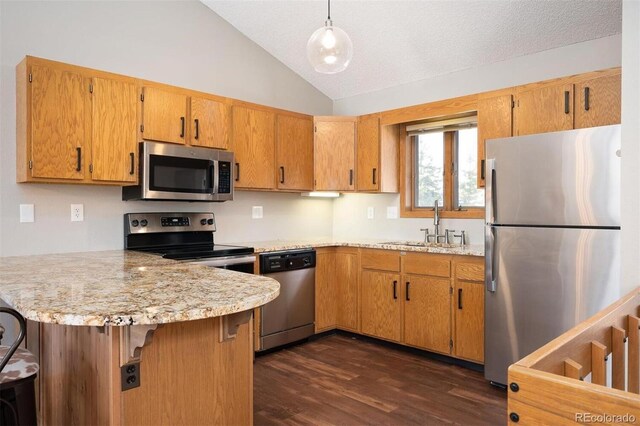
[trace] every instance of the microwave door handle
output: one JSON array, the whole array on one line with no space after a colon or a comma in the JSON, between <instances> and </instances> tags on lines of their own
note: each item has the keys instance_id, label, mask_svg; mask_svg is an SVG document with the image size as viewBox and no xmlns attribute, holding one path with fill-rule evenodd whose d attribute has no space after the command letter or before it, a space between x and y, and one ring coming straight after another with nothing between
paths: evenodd
<instances>
[{"instance_id":1,"label":"microwave door handle","mask_svg":"<svg viewBox=\"0 0 640 426\"><path fill-rule=\"evenodd\" d=\"M210 171L213 184L213 190L212 194L216 194L218 193L219 185L219 171L218 167L219 163L218 161L214 160L210 166Z\"/></svg>"}]
</instances>

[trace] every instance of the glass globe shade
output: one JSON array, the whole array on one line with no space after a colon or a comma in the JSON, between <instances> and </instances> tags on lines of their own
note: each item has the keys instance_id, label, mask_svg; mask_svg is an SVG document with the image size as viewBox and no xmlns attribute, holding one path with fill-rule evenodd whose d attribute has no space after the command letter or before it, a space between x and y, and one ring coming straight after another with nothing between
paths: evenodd
<instances>
[{"instance_id":1,"label":"glass globe shade","mask_svg":"<svg viewBox=\"0 0 640 426\"><path fill-rule=\"evenodd\" d=\"M332 25L332 21L327 21L324 26L315 31L308 40L307 47L307 52L308 60L317 72L328 74L332 74L340 72L346 69L352 59L353 53L353 45L348 35L341 29Z\"/></svg>"}]
</instances>

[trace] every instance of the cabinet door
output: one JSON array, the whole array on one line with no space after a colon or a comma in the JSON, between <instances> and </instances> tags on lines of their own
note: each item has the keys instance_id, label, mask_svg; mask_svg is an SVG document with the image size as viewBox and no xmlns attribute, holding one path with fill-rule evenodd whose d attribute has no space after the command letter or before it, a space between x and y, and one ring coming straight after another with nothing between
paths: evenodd
<instances>
[{"instance_id":1,"label":"cabinet door","mask_svg":"<svg viewBox=\"0 0 640 426\"><path fill-rule=\"evenodd\" d=\"M233 149L235 156L235 175L236 187L241 188L270 189L274 188L275 156L275 118L272 112L250 109L245 107L233 106Z\"/></svg>"},{"instance_id":2,"label":"cabinet door","mask_svg":"<svg viewBox=\"0 0 640 426\"><path fill-rule=\"evenodd\" d=\"M355 149L355 120L326 121L316 119L315 126L314 160L315 180L315 189L320 191L324 190L333 191L350 191L355 189L355 167L354 163Z\"/></svg>"},{"instance_id":3,"label":"cabinet door","mask_svg":"<svg viewBox=\"0 0 640 426\"><path fill-rule=\"evenodd\" d=\"M451 305L450 280L416 275L404 275L403 280L405 304L404 315L404 340L406 344L438 352L450 354L451 328Z\"/></svg>"},{"instance_id":4,"label":"cabinet door","mask_svg":"<svg viewBox=\"0 0 640 426\"><path fill-rule=\"evenodd\" d=\"M357 155L357 191L378 191L380 186L380 138L379 115L372 115L362 116L358 118L357 134L358 138L356 151Z\"/></svg>"},{"instance_id":5,"label":"cabinet door","mask_svg":"<svg viewBox=\"0 0 640 426\"><path fill-rule=\"evenodd\" d=\"M482 363L484 360L484 286L482 282L476 282L456 281L455 296L455 356Z\"/></svg>"},{"instance_id":6,"label":"cabinet door","mask_svg":"<svg viewBox=\"0 0 640 426\"><path fill-rule=\"evenodd\" d=\"M555 85L546 85L530 89L525 89L517 94L516 105L516 135L523 135L549 132L573 129L573 84L557 84Z\"/></svg>"},{"instance_id":7,"label":"cabinet door","mask_svg":"<svg viewBox=\"0 0 640 426\"><path fill-rule=\"evenodd\" d=\"M337 252L336 255L335 269L337 277L336 281L337 283L338 306L337 317L337 326L343 329L347 329L351 331L358 331L358 314L359 310L358 291L358 258L357 254Z\"/></svg>"},{"instance_id":8,"label":"cabinet door","mask_svg":"<svg viewBox=\"0 0 640 426\"><path fill-rule=\"evenodd\" d=\"M402 314L401 316L402 299L400 281L400 276L396 274L379 272L375 271L363 270L361 274L361 284L362 312L361 323L362 333L389 340L399 342L401 338L401 327Z\"/></svg>"},{"instance_id":9,"label":"cabinet door","mask_svg":"<svg viewBox=\"0 0 640 426\"><path fill-rule=\"evenodd\" d=\"M316 333L336 328L337 306L336 292L337 288L336 283L336 253L332 251L322 251L318 250L316 254L315 302L315 329Z\"/></svg>"},{"instance_id":10,"label":"cabinet door","mask_svg":"<svg viewBox=\"0 0 640 426\"><path fill-rule=\"evenodd\" d=\"M485 160L485 141L488 139L508 137L512 136L513 99L511 94L479 100L478 109L478 171L477 184L479 188L485 186L484 164Z\"/></svg>"},{"instance_id":11,"label":"cabinet door","mask_svg":"<svg viewBox=\"0 0 640 426\"><path fill-rule=\"evenodd\" d=\"M100 78L93 78L92 109L92 142L91 146L92 180L104 181L136 182L138 164L137 160L138 152L137 114L138 90L135 84Z\"/></svg>"},{"instance_id":12,"label":"cabinet door","mask_svg":"<svg viewBox=\"0 0 640 426\"><path fill-rule=\"evenodd\" d=\"M278 178L277 189L304 190L313 191L313 173L314 169L313 158L313 122L311 118L304 118L282 115L277 115L276 160Z\"/></svg>"},{"instance_id":13,"label":"cabinet door","mask_svg":"<svg viewBox=\"0 0 640 426\"><path fill-rule=\"evenodd\" d=\"M595 78L575 85L576 94L575 123L575 128L582 128L616 124L621 123L621 74L616 74Z\"/></svg>"},{"instance_id":14,"label":"cabinet door","mask_svg":"<svg viewBox=\"0 0 640 426\"><path fill-rule=\"evenodd\" d=\"M39 178L54 178L80 180L84 179L84 156L85 141L90 137L89 102L89 92L88 83L80 74L44 66L33 65L31 69L32 78L31 87L31 155L32 165L31 176Z\"/></svg>"},{"instance_id":15,"label":"cabinet door","mask_svg":"<svg viewBox=\"0 0 640 426\"><path fill-rule=\"evenodd\" d=\"M143 120L143 139L148 140L184 144L186 140L187 122L187 96L151 87L143 87L144 100L142 108Z\"/></svg>"},{"instance_id":16,"label":"cabinet door","mask_svg":"<svg viewBox=\"0 0 640 426\"><path fill-rule=\"evenodd\" d=\"M192 97L190 101L191 107L191 118L192 130L190 141L190 145L202 147L222 149L227 150L229 146L231 119L230 106L222 102L202 98Z\"/></svg>"}]
</instances>

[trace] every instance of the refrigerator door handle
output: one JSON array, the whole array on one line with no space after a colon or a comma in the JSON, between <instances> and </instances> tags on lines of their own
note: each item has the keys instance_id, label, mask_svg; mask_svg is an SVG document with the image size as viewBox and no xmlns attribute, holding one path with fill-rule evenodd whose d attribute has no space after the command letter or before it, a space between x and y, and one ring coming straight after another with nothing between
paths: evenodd
<instances>
[{"instance_id":1,"label":"refrigerator door handle","mask_svg":"<svg viewBox=\"0 0 640 426\"><path fill-rule=\"evenodd\" d=\"M485 244L485 280L486 290L489 292L495 293L497 288L496 277L496 269L494 261L495 243L494 229L491 225L486 227Z\"/></svg>"},{"instance_id":2,"label":"refrigerator door handle","mask_svg":"<svg viewBox=\"0 0 640 426\"><path fill-rule=\"evenodd\" d=\"M495 159L486 159L486 176L489 178L486 180L485 187L486 221L488 224L492 224L496 222L496 201L497 203L496 194L496 178Z\"/></svg>"}]
</instances>

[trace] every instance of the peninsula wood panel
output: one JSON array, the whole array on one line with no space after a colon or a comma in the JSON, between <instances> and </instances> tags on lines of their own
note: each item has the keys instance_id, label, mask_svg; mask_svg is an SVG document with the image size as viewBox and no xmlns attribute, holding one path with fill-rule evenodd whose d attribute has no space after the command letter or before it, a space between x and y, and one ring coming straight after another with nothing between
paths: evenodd
<instances>
[{"instance_id":1,"label":"peninsula wood panel","mask_svg":"<svg viewBox=\"0 0 640 426\"><path fill-rule=\"evenodd\" d=\"M80 73L35 64L29 69L32 75L31 90L31 129L31 149L30 158L32 162L31 176L38 178L53 178L75 180L83 180L85 175L87 144L90 134L89 88L88 83ZM80 156L80 168L78 166Z\"/></svg>"},{"instance_id":2,"label":"peninsula wood panel","mask_svg":"<svg viewBox=\"0 0 640 426\"><path fill-rule=\"evenodd\" d=\"M319 248L316 252L315 305L315 332L317 333L335 328L337 321L337 298L336 293L337 289L335 268L336 260L336 254L334 250L328 249L320 250Z\"/></svg>"},{"instance_id":3,"label":"peninsula wood panel","mask_svg":"<svg viewBox=\"0 0 640 426\"><path fill-rule=\"evenodd\" d=\"M445 279L414 275L403 275L403 283L405 293L404 320L404 343L414 346L446 354L450 354L451 318L451 306L450 281Z\"/></svg>"},{"instance_id":4,"label":"peninsula wood panel","mask_svg":"<svg viewBox=\"0 0 640 426\"><path fill-rule=\"evenodd\" d=\"M159 327L154 333L152 341L142 349L140 368L141 386L121 393L123 424L128 425L156 425L167 424L202 425L206 424L225 425L249 425L253 423L253 345L251 331L251 322L240 325L236 339L219 342L221 317L201 320L174 323Z\"/></svg>"},{"instance_id":5,"label":"peninsula wood panel","mask_svg":"<svg viewBox=\"0 0 640 426\"><path fill-rule=\"evenodd\" d=\"M621 74L617 74L604 76L581 82L575 85L576 106L575 107L575 128L582 128L618 124L621 122Z\"/></svg>"},{"instance_id":6,"label":"peninsula wood panel","mask_svg":"<svg viewBox=\"0 0 640 426\"><path fill-rule=\"evenodd\" d=\"M336 253L335 262L335 268L337 288L336 287L337 303L337 327L347 330L357 332L359 328L358 324L359 314L359 288L358 284L359 270L358 256L357 251L346 251L342 249L338 249Z\"/></svg>"},{"instance_id":7,"label":"peninsula wood panel","mask_svg":"<svg viewBox=\"0 0 640 426\"><path fill-rule=\"evenodd\" d=\"M362 333L388 340L400 342L402 327L402 291L399 274L363 270L361 274L361 325ZM394 299L394 282L396 287L396 294Z\"/></svg>"},{"instance_id":8,"label":"peninsula wood panel","mask_svg":"<svg viewBox=\"0 0 640 426\"><path fill-rule=\"evenodd\" d=\"M573 83L561 83L550 85L536 86L530 89L525 86L517 91L516 98L515 123L516 135L524 135L573 129Z\"/></svg>"},{"instance_id":9,"label":"peninsula wood panel","mask_svg":"<svg viewBox=\"0 0 640 426\"><path fill-rule=\"evenodd\" d=\"M456 279L454 291L455 328L454 351L456 357L462 358L481 363L484 362L484 282L469 282Z\"/></svg>"},{"instance_id":10,"label":"peninsula wood panel","mask_svg":"<svg viewBox=\"0 0 640 426\"><path fill-rule=\"evenodd\" d=\"M451 273L451 260L449 257L435 254L430 254L414 252L407 252L405 256L403 256L403 273L414 274L428 275L440 277L450 277Z\"/></svg>"},{"instance_id":11,"label":"peninsula wood panel","mask_svg":"<svg viewBox=\"0 0 640 426\"><path fill-rule=\"evenodd\" d=\"M91 156L92 171L91 176L93 180L107 181L136 182L138 165L138 125L137 110L139 93L136 85L126 82L93 77L92 82L93 91L91 95L92 99L92 123Z\"/></svg>"},{"instance_id":12,"label":"peninsula wood panel","mask_svg":"<svg viewBox=\"0 0 640 426\"><path fill-rule=\"evenodd\" d=\"M213 148L226 150L229 148L231 123L231 108L229 104L219 101L198 97L190 97L191 124L192 126L191 132L190 145L209 148Z\"/></svg>"},{"instance_id":13,"label":"peninsula wood panel","mask_svg":"<svg viewBox=\"0 0 640 426\"><path fill-rule=\"evenodd\" d=\"M325 190L332 191L353 191L355 187L356 174L355 163L356 119L352 117L315 117L314 122L315 130L314 135L314 153L315 189L321 191Z\"/></svg>"},{"instance_id":14,"label":"peninsula wood panel","mask_svg":"<svg viewBox=\"0 0 640 426\"><path fill-rule=\"evenodd\" d=\"M275 182L275 114L271 112L237 106L233 106L233 130L232 147L235 157L235 186L239 188L254 189L274 189Z\"/></svg>"},{"instance_id":15,"label":"peninsula wood panel","mask_svg":"<svg viewBox=\"0 0 640 426\"><path fill-rule=\"evenodd\" d=\"M189 127L187 123L187 105L188 97L183 94L146 86L143 89L144 100L142 109L143 139L148 140L180 144L184 144L187 139L187 131Z\"/></svg>"},{"instance_id":16,"label":"peninsula wood panel","mask_svg":"<svg viewBox=\"0 0 640 426\"><path fill-rule=\"evenodd\" d=\"M485 186L484 166L485 154L485 144L488 139L500 138L513 136L513 96L510 94L489 98L483 98L478 101L478 166L477 184L479 188Z\"/></svg>"},{"instance_id":17,"label":"peninsula wood panel","mask_svg":"<svg viewBox=\"0 0 640 426\"><path fill-rule=\"evenodd\" d=\"M314 181L314 159L313 119L284 115L277 115L276 146L277 189L302 190L313 191Z\"/></svg>"},{"instance_id":18,"label":"peninsula wood panel","mask_svg":"<svg viewBox=\"0 0 640 426\"><path fill-rule=\"evenodd\" d=\"M399 251L370 249L361 249L361 265L363 269L368 269L392 271L396 272L400 271L400 255Z\"/></svg>"},{"instance_id":19,"label":"peninsula wood panel","mask_svg":"<svg viewBox=\"0 0 640 426\"><path fill-rule=\"evenodd\" d=\"M380 123L379 114L373 114L358 117L357 132L357 190L374 192L379 190L380 186Z\"/></svg>"}]
</instances>

